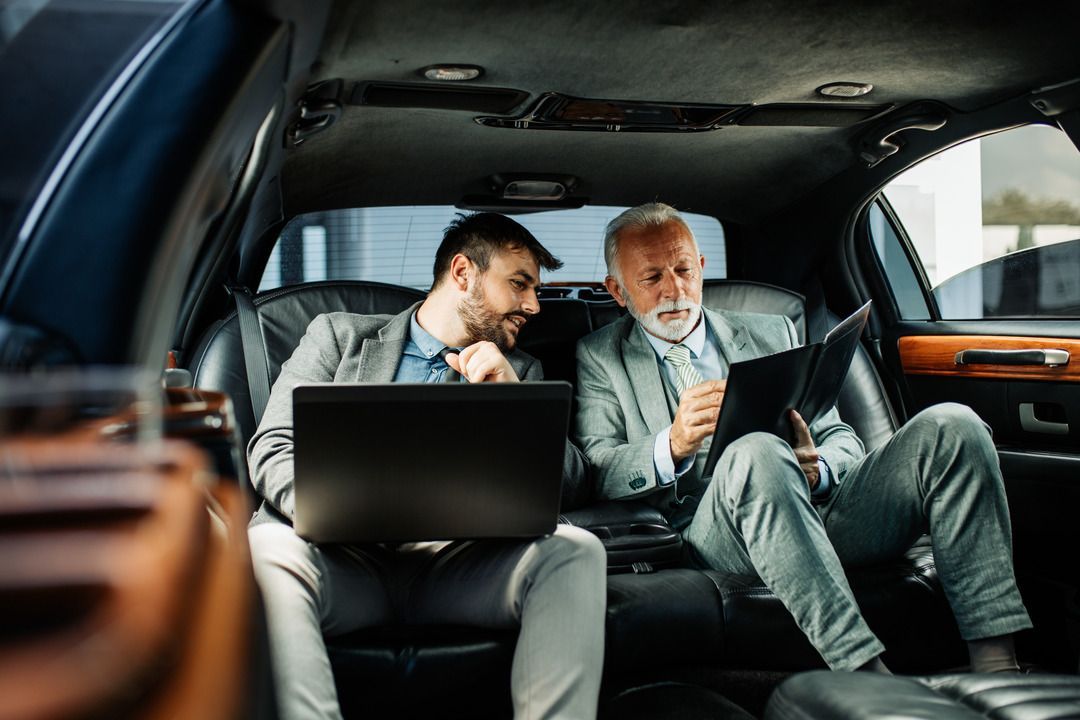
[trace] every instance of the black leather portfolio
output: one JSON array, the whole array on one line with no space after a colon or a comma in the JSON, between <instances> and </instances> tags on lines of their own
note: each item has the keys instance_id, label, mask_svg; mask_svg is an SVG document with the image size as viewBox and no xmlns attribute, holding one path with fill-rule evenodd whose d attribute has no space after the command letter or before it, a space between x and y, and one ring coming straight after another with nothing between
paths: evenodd
<instances>
[{"instance_id":1,"label":"black leather portfolio","mask_svg":"<svg viewBox=\"0 0 1080 720\"><path fill-rule=\"evenodd\" d=\"M830 331L823 341L747 361L733 363L730 367L725 395L704 470L706 476L710 476L726 446L746 434L762 431L774 433L790 444L795 439L788 409L796 409L809 426L822 417L835 403L847 374L869 312L869 301Z\"/></svg>"}]
</instances>

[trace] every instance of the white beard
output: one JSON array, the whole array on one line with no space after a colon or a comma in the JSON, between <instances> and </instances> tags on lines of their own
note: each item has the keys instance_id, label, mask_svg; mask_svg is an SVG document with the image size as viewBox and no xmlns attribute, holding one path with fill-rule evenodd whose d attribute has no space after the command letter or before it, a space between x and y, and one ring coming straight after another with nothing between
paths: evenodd
<instances>
[{"instance_id":1,"label":"white beard","mask_svg":"<svg viewBox=\"0 0 1080 720\"><path fill-rule=\"evenodd\" d=\"M687 299L661 302L649 313L640 313L627 295L627 308L630 314L651 334L673 343L678 342L687 336L696 326L701 316L701 306ZM673 312L682 310L689 310L688 316L684 319L677 319L666 322L659 319L659 314L665 312Z\"/></svg>"}]
</instances>

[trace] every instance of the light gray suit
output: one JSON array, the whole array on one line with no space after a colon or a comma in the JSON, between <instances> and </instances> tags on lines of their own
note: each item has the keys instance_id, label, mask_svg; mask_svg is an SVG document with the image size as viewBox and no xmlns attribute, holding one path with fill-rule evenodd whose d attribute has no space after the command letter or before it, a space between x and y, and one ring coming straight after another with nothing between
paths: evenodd
<instances>
[{"instance_id":1,"label":"light gray suit","mask_svg":"<svg viewBox=\"0 0 1080 720\"><path fill-rule=\"evenodd\" d=\"M590 460L598 496L617 499L640 498L657 507L683 535L697 563L738 575L757 576L774 591L831 668L854 669L876 657L885 649L862 620L841 566L870 564L899 556L929 528L942 583L965 640L973 640L1014 632L1031 625L1016 588L1011 563L1011 535L1002 479L988 429L968 407L950 404L937 406L915 416L882 447L867 455L852 429L832 410L810 427L817 449L832 469L837 486L825 502L813 506L806 479L790 447L773 434L753 433L733 442L724 451L711 477L701 476L708 446L698 453L692 468L673 485L659 487L653 456L657 435L671 425L679 403L666 382L656 354L633 317L627 316L579 341L575 437ZM786 317L705 309L703 314L728 364L785 350L797 344L794 328Z\"/></svg>"},{"instance_id":2,"label":"light gray suit","mask_svg":"<svg viewBox=\"0 0 1080 720\"><path fill-rule=\"evenodd\" d=\"M409 321L419 304L396 316L364 316L337 312L316 317L274 384L264 417L248 449L254 484L264 501L249 530L254 569L264 597L279 704L283 718L341 717L324 639L365 627L396 623L410 625L443 624L520 629L510 678L516 716L535 718L587 718L595 716L603 658L606 560L601 542L582 529L560 525L553 535L532 541L423 542L394 547L318 547L299 538L289 524L294 512L292 410L291 391L297 384L312 382L392 382L408 339ZM540 363L517 350L507 357L518 376L526 381L542 379ZM563 485L579 486L585 468L577 450L567 443Z\"/></svg>"}]
</instances>

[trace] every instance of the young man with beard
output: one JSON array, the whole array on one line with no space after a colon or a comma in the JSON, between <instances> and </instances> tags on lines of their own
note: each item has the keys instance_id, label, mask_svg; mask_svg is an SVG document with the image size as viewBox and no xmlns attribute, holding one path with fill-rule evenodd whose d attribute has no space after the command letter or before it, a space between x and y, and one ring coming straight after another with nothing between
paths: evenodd
<instances>
[{"instance_id":1,"label":"young man with beard","mask_svg":"<svg viewBox=\"0 0 1080 720\"><path fill-rule=\"evenodd\" d=\"M704 478L703 467L725 393L729 364L785 350L798 342L793 325L787 317L701 309L704 262L689 227L672 207L656 203L627 210L608 225L605 241L606 287L630 315L582 339L578 347L578 408L574 432L593 467L598 495L612 499L641 498L656 506L682 534L700 566L761 578L787 608L830 668L887 671L880 658L884 648L863 620L841 567L879 563L900 556L929 528L941 581L977 671L1017 670L1012 635L1031 625L1015 584L1011 560L1011 533L1003 483L988 429L969 408L950 403L919 412L882 447L866 455L859 439L833 409L810 427L793 410L790 417L797 438L793 448L771 433L752 433L726 447L712 475Z\"/></svg>"},{"instance_id":2,"label":"young man with beard","mask_svg":"<svg viewBox=\"0 0 1080 720\"><path fill-rule=\"evenodd\" d=\"M472 383L542 380L541 364L515 347L519 329L540 309L536 293L541 267L551 270L561 265L524 227L504 216L487 213L458 218L447 229L435 258L433 287L425 300L396 316L366 316L337 312L315 317L273 388L264 417L249 447L253 481L263 501L249 531L255 573L264 597L276 685L282 718L341 717L323 635L341 635L360 628L394 623L520 627L511 674L511 691L517 718L590 718L595 716L602 667L606 561L601 542L583 529L560 525L552 536L529 541L421 542L397 546L319 547L297 537L291 525L294 510L291 389L298 384L314 382L443 382L451 378ZM564 498L583 482L584 466L579 452L568 441L564 461ZM416 451L424 452L424 425L417 417Z\"/></svg>"}]
</instances>

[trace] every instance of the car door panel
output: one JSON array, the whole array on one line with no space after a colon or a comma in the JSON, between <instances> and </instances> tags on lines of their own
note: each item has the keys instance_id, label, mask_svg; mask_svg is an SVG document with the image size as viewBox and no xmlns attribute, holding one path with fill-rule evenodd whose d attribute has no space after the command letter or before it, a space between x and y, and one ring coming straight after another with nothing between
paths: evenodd
<instances>
[{"instance_id":1,"label":"car door panel","mask_svg":"<svg viewBox=\"0 0 1080 720\"><path fill-rule=\"evenodd\" d=\"M1014 557L1022 592L1037 629L1022 647L1035 662L1059 669L1075 669L1080 648L1080 566L1073 559L1080 548L1080 384L1080 321L1054 321L938 321L900 322L884 330L881 346L884 362L898 373L909 415L939 402L958 402L969 406L990 426L999 455L1013 524ZM956 364L957 352L971 350L1062 349L1070 352L1069 363L1058 365Z\"/></svg>"},{"instance_id":2,"label":"car door panel","mask_svg":"<svg viewBox=\"0 0 1080 720\"><path fill-rule=\"evenodd\" d=\"M939 402L955 401L971 406L993 429L997 446L1027 450L1050 449L1075 450L1080 448L1080 339L1069 337L1051 337L1043 334L1048 328L1034 322L1027 325L1039 335L1026 336L1014 334L1000 335L985 334L994 323L982 323L983 335L967 332L969 323L960 324L957 334L948 334L954 324L944 321L929 323L909 323L896 326L888 333L894 337L882 344L884 353L895 353L894 367L899 367L903 375L911 412L917 411ZM1035 364L957 363L957 353L969 351L1062 350L1070 354L1067 362L1053 365Z\"/></svg>"}]
</instances>

